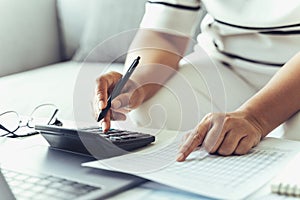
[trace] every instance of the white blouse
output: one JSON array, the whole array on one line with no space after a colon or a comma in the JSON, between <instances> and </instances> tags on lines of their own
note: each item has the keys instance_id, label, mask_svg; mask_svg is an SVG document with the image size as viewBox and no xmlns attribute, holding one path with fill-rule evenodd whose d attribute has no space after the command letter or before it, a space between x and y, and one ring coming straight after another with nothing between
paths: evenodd
<instances>
[{"instance_id":1,"label":"white blouse","mask_svg":"<svg viewBox=\"0 0 300 200\"><path fill-rule=\"evenodd\" d=\"M235 61L247 63L254 66L268 66L272 68L281 66L300 50L300 0L233 0L202 0L202 4L199 0L149 0L146 4L146 11L140 26L142 28L146 28L178 35L193 36L200 17L199 12L204 6L208 13L201 23L201 33L198 37L198 42L209 54L229 63Z\"/></svg>"}]
</instances>

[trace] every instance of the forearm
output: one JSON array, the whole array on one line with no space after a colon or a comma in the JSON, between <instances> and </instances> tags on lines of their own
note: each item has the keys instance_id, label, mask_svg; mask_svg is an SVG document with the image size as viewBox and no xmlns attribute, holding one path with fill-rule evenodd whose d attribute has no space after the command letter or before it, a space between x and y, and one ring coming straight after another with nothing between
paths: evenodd
<instances>
[{"instance_id":1,"label":"forearm","mask_svg":"<svg viewBox=\"0 0 300 200\"><path fill-rule=\"evenodd\" d=\"M183 37L177 36L146 30L140 30L137 34L128 52L125 66L129 66L133 59L140 55L141 59L139 66L136 69L131 78L134 81L143 87L145 91L146 95L144 101L148 99L155 94L170 77L177 71L178 67L178 62L182 57L184 53L188 43L188 37Z\"/></svg>"},{"instance_id":2,"label":"forearm","mask_svg":"<svg viewBox=\"0 0 300 200\"><path fill-rule=\"evenodd\" d=\"M294 57L282 67L265 87L241 107L240 110L243 110L249 113L258 123L262 130L263 136L267 135L269 132L285 121L294 114L300 109L300 53L299 53Z\"/></svg>"}]
</instances>

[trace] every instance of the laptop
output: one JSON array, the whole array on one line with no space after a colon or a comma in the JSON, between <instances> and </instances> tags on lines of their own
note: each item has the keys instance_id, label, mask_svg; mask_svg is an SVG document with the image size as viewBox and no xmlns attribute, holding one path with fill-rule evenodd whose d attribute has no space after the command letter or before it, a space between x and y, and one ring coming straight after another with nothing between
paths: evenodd
<instances>
[{"instance_id":1,"label":"laptop","mask_svg":"<svg viewBox=\"0 0 300 200\"><path fill-rule=\"evenodd\" d=\"M12 153L11 159L6 159L4 163L1 159L0 174L0 189L1 199L7 200L14 199L90 199L103 199L136 186L145 182L147 180L132 176L127 174L89 168L81 167L82 163L94 160L93 157L83 155L49 148L46 146L35 145Z\"/></svg>"},{"instance_id":2,"label":"laptop","mask_svg":"<svg viewBox=\"0 0 300 200\"><path fill-rule=\"evenodd\" d=\"M15 198L8 185L4 177L1 172L1 169L0 171L0 189L1 199L6 200L14 200Z\"/></svg>"}]
</instances>

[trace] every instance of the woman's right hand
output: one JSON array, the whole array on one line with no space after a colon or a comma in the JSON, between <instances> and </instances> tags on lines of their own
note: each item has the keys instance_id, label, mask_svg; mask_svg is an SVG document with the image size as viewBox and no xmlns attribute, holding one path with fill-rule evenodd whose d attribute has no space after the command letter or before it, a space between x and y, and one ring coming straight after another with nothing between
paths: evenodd
<instances>
[{"instance_id":1,"label":"woman's right hand","mask_svg":"<svg viewBox=\"0 0 300 200\"><path fill-rule=\"evenodd\" d=\"M106 132L110 129L110 120L126 120L126 114L132 110L140 105L144 101L145 97L145 93L143 87L139 87L137 83L129 79L120 94L116 98L112 100L111 108L104 118L100 121L103 131ZM97 120L99 112L107 106L107 100L109 96L113 90L118 81L122 78L122 74L112 71L97 78L96 83L95 93L93 107L94 105L94 111L95 117Z\"/></svg>"}]
</instances>

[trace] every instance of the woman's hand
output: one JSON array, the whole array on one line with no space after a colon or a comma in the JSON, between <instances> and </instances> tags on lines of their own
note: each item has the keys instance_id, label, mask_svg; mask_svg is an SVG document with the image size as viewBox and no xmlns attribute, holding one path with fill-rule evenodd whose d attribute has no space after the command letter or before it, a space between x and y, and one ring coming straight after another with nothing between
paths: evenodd
<instances>
[{"instance_id":1,"label":"woman's hand","mask_svg":"<svg viewBox=\"0 0 300 200\"><path fill-rule=\"evenodd\" d=\"M106 115L101 121L103 131L105 132L109 130L110 126L110 120L126 120L126 114L133 109L137 107L143 102L145 97L145 93L142 87L138 87L136 83L131 80L128 80L121 93L121 94L116 97L112 102L110 111ZM107 100L110 94L113 90L115 86L122 76L119 72L110 72L100 76L97 80L96 89L95 87L94 108L95 117L97 120L99 112L107 106Z\"/></svg>"},{"instance_id":2,"label":"woman's hand","mask_svg":"<svg viewBox=\"0 0 300 200\"><path fill-rule=\"evenodd\" d=\"M199 124L193 131L188 134L180 148L177 158L178 162L184 161L191 152L196 149L199 145L203 145L206 150L210 153L217 153L225 156L229 155L234 154L240 155L248 153L251 148L257 145L260 141L263 135L263 130L261 126L255 118L248 113L244 111L237 111L230 113L220 113L208 114Z\"/></svg>"}]
</instances>

